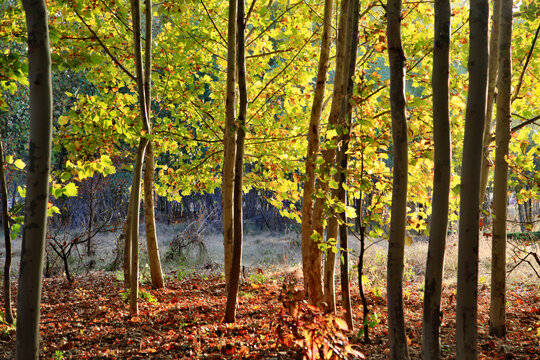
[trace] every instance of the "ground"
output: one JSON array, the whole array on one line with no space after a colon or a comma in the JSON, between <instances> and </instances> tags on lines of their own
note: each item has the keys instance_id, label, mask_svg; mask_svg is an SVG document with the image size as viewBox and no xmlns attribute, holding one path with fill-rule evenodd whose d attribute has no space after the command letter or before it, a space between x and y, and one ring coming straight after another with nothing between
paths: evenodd
<instances>
[{"instance_id":1,"label":"ground","mask_svg":"<svg viewBox=\"0 0 540 360\"><path fill-rule=\"evenodd\" d=\"M296 346L286 346L278 341L279 330L283 331L285 322L291 322L290 316L283 313L283 305L280 299L284 284L299 280L298 272L276 273L255 272L244 281L241 287L237 321L234 325L221 323L226 297L224 283L219 273L200 271L196 273L177 272L168 277L165 289L154 290L144 283L141 288L140 315L131 317L124 299L122 282L115 273L97 272L77 276L76 281L70 285L62 276L44 280L41 325L41 359L48 359L263 359L301 359L301 349ZM487 333L489 298L489 290L485 284L479 287L479 346L482 359L537 359L540 352L540 294L538 285L523 285L514 283L508 293L508 336L504 339L492 338ZM367 293L372 313L377 313L379 323L370 329L371 343L364 344L358 338L358 330L346 333L354 348L364 354L367 359L386 359L388 353L384 288L368 287ZM422 299L421 282L405 282L404 294L410 353L412 359L420 359ZM455 285L445 285L443 300L442 347L445 359L453 359L455 351ZM14 358L15 330L0 323L0 359ZM354 316L356 325L360 322L362 311L355 283L353 291Z\"/></svg>"}]
</instances>

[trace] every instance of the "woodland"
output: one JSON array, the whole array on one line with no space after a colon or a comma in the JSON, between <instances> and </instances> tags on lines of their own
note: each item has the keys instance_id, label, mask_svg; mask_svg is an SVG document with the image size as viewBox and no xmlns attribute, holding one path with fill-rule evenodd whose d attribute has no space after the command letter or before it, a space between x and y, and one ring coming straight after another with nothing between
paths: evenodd
<instances>
[{"instance_id":1,"label":"woodland","mask_svg":"<svg viewBox=\"0 0 540 360\"><path fill-rule=\"evenodd\" d=\"M540 90L540 2L533 0L408 1L398 0L185 0L154 2L150 0L3 0L0 4L0 178L4 248L0 250L2 281L0 313L0 358L13 359L456 359L536 359L540 353Z\"/></svg>"}]
</instances>

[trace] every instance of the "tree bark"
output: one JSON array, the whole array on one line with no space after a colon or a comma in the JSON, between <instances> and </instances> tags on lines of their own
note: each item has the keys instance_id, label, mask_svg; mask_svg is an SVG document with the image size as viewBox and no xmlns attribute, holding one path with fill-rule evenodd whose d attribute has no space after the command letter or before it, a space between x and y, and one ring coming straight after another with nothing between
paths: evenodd
<instances>
[{"instance_id":1,"label":"tree bark","mask_svg":"<svg viewBox=\"0 0 540 360\"><path fill-rule=\"evenodd\" d=\"M490 151L490 147L492 140L491 131L492 127L493 109L496 98L496 93L495 89L497 83L499 48L500 10L500 6L501 0L493 0L493 9L489 48L488 79L487 102L483 141L481 178L480 193L480 203L482 204L485 200L490 169L493 163L491 159Z\"/></svg>"},{"instance_id":2,"label":"tree bark","mask_svg":"<svg viewBox=\"0 0 540 360\"><path fill-rule=\"evenodd\" d=\"M0 139L0 186L2 194L2 216L6 254L5 259L3 277L4 283L3 288L4 298L5 320L8 324L13 324L14 320L12 308L11 293L11 274L12 252L11 240L8 210L8 197L4 165L5 164L3 150L3 144Z\"/></svg>"},{"instance_id":3,"label":"tree bark","mask_svg":"<svg viewBox=\"0 0 540 360\"><path fill-rule=\"evenodd\" d=\"M435 18L432 84L433 92L433 124L435 155L433 186L432 211L426 269L423 314L423 325L422 342L424 358L432 360L441 359L440 342L440 311L444 260L448 223L448 215L451 172L451 142L449 112L449 56L451 13L451 5L449 0L437 0L435 4Z\"/></svg>"},{"instance_id":4,"label":"tree bark","mask_svg":"<svg viewBox=\"0 0 540 360\"><path fill-rule=\"evenodd\" d=\"M161 264L158 244L156 230L154 196L154 157L153 144L149 142L146 150L144 163L145 163L143 184L144 188L144 212L147 248L148 252L148 258L151 278L152 286L159 289L164 287L164 282Z\"/></svg>"},{"instance_id":5,"label":"tree bark","mask_svg":"<svg viewBox=\"0 0 540 360\"><path fill-rule=\"evenodd\" d=\"M132 24L134 40L134 49L135 69L137 84L140 113L143 134L140 139L135 166L133 172L133 179L128 214L130 210L132 215L127 217L130 221L127 225L129 229L126 241L130 241L131 247L130 280L130 312L132 316L138 314L139 263L139 226L140 204L140 188L142 176L142 171L146 148L149 142L146 136L151 135L151 130L149 122L149 110L147 106L147 97L145 94L145 85L143 69L142 41L141 36L141 19L140 2L137 0L131 0L132 20Z\"/></svg>"},{"instance_id":6,"label":"tree bark","mask_svg":"<svg viewBox=\"0 0 540 360\"><path fill-rule=\"evenodd\" d=\"M234 219L233 223L234 231L232 260L225 316L224 322L234 322L236 315L236 308L241 268L243 233L242 199L243 177L244 146L245 140L245 128L248 102L247 93L245 54L245 0L238 0L237 7L237 61L239 97L239 110L237 122L238 124L236 146L234 177L234 190L233 197L234 201L233 210Z\"/></svg>"},{"instance_id":7,"label":"tree bark","mask_svg":"<svg viewBox=\"0 0 540 360\"><path fill-rule=\"evenodd\" d=\"M42 286L43 262L46 240L47 211L49 183L49 172L51 161L52 116L52 98L51 65L47 11L45 1L41 0L23 0L28 36L28 55L30 99L30 117L29 162L26 190L25 212L18 291L16 342L16 359L39 359L39 331L41 290Z\"/></svg>"},{"instance_id":8,"label":"tree bark","mask_svg":"<svg viewBox=\"0 0 540 360\"><path fill-rule=\"evenodd\" d=\"M324 299L321 272L322 253L318 246L322 242L324 229L323 223L324 213L324 203L328 194L329 182L331 176L331 169L335 159L337 138L328 138L327 136L325 147L322 152L323 161L320 166L319 173L319 180L316 187L316 198L313 206L312 223L312 227L309 232L311 241L309 241L307 265L307 283L308 297L310 302L316 305L321 305ZM349 8L350 0L342 0L341 4L336 55L336 64L334 80L333 98L328 123L328 131L335 131L338 124L341 107L341 102L345 92L343 80L343 71L348 69L343 66L344 56L346 49L346 42L347 12Z\"/></svg>"},{"instance_id":9,"label":"tree bark","mask_svg":"<svg viewBox=\"0 0 540 360\"><path fill-rule=\"evenodd\" d=\"M222 214L224 249L224 258L225 280L228 289L230 282L230 274L232 263L234 227L233 220L234 165L235 161L236 143L236 134L235 127L236 113L235 115L236 101L235 87L236 81L236 21L237 7L236 0L229 0L228 39L227 73L226 114L226 119L224 131L224 152L222 178Z\"/></svg>"},{"instance_id":10,"label":"tree bark","mask_svg":"<svg viewBox=\"0 0 540 360\"><path fill-rule=\"evenodd\" d=\"M387 35L390 70L390 95L392 126L393 152L394 160L391 217L387 264L387 286L388 328L391 359L409 359L404 318L402 285L403 275L406 220L406 211L408 172L408 150L405 90L405 56L401 41L401 11L402 5L401 0L389 0L387 4Z\"/></svg>"},{"instance_id":11,"label":"tree bark","mask_svg":"<svg viewBox=\"0 0 540 360\"><path fill-rule=\"evenodd\" d=\"M479 218L479 211L480 207L479 196L471 196L471 194L479 194L482 158L482 143L486 109L488 61L488 30L489 4L487 0L470 0L470 35L468 69L469 73L469 88L467 101L461 177L458 264L457 291L456 338L457 359L478 359L477 338L477 305Z\"/></svg>"},{"instance_id":12,"label":"tree bark","mask_svg":"<svg viewBox=\"0 0 540 360\"><path fill-rule=\"evenodd\" d=\"M339 202L345 204L346 202L346 194L343 186L346 185L347 178L346 174L347 168L347 152L352 124L352 108L351 99L354 85L353 78L355 73L358 31L359 1L355 0L351 0L347 13L345 33L345 49L343 59L343 68L342 79L344 90L340 105L340 111L338 121L338 130L339 135L338 144L338 149L336 155L336 172L334 176L334 180L339 186L331 191L333 197ZM327 311L335 312L335 258L336 254L332 251L327 251L325 266L324 296L327 307ZM346 219L345 213L340 213L332 212L331 216L328 223L327 236L328 241L332 239L337 242L338 228L340 228L338 218ZM347 230L345 227L345 234Z\"/></svg>"},{"instance_id":13,"label":"tree bark","mask_svg":"<svg viewBox=\"0 0 540 360\"><path fill-rule=\"evenodd\" d=\"M323 23L323 30L321 38L321 48L318 67L317 77L308 131L308 145L305 163L306 170L302 202L302 222L301 226L302 246L302 267L304 279L304 286L307 294L309 293L308 284L309 272L308 255L311 243L311 238L313 206L313 199L315 187L315 174L316 160L319 149L320 139L320 122L324 99L326 80L329 65L330 47L330 36L333 6L333 0L325 0Z\"/></svg>"},{"instance_id":14,"label":"tree bark","mask_svg":"<svg viewBox=\"0 0 540 360\"><path fill-rule=\"evenodd\" d=\"M491 288L490 315L489 327L490 334L499 337L504 337L506 333L506 251L507 230L506 226L508 199L507 193L508 189L508 165L506 161L509 150L511 118L512 61L511 56L512 28L512 8L513 4L511 0L501 0L500 19L499 58L499 75L497 83L498 90L496 128L496 146L493 207L494 211L492 247Z\"/></svg>"},{"instance_id":15,"label":"tree bark","mask_svg":"<svg viewBox=\"0 0 540 360\"><path fill-rule=\"evenodd\" d=\"M149 142L147 146L144 163L145 163L144 177L143 181L144 187L144 210L146 237L148 256L152 285L155 288L164 288L164 282L160 259L156 229L154 195L154 174L155 172L153 142ZM149 126L151 126L151 110L152 58L152 44L153 40L152 31L152 22L153 18L152 9L152 0L145 0L145 35L144 88L145 101L147 112L147 121Z\"/></svg>"}]
</instances>

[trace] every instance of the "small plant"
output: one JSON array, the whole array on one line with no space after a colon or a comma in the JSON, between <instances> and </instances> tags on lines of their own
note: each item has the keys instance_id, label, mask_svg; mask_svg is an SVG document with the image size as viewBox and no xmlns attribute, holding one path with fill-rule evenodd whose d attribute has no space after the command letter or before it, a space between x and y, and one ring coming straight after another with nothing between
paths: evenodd
<instances>
[{"instance_id":1,"label":"small plant","mask_svg":"<svg viewBox=\"0 0 540 360\"><path fill-rule=\"evenodd\" d=\"M369 328L375 328L380 322L380 314L376 312L368 314L370 315L365 320L363 326L368 325ZM362 339L364 336L364 327L362 327L359 331L357 335L357 339Z\"/></svg>"},{"instance_id":2,"label":"small plant","mask_svg":"<svg viewBox=\"0 0 540 360\"><path fill-rule=\"evenodd\" d=\"M139 294L139 298L143 299L150 303L155 304L157 303L157 299L150 293L143 289L139 289L138 296ZM125 303L129 302L130 290L130 289L125 290L127 291L123 291L119 294L121 294L122 301Z\"/></svg>"},{"instance_id":3,"label":"small plant","mask_svg":"<svg viewBox=\"0 0 540 360\"><path fill-rule=\"evenodd\" d=\"M298 347L304 354L304 359L314 360L317 359L328 359L333 360L340 359L365 358L364 355L353 348L345 332L349 330L345 321L330 314L323 314L321 310L315 306L306 304L305 299L305 292L296 290L291 287L284 286L283 292L280 298L283 304L283 307L280 314L281 318L281 323L276 330L279 342L286 347Z\"/></svg>"},{"instance_id":4,"label":"small plant","mask_svg":"<svg viewBox=\"0 0 540 360\"><path fill-rule=\"evenodd\" d=\"M180 266L178 271L176 272L176 276L179 282L186 280L189 276L193 274L193 270L187 269L186 267L182 266Z\"/></svg>"},{"instance_id":5,"label":"small plant","mask_svg":"<svg viewBox=\"0 0 540 360\"><path fill-rule=\"evenodd\" d=\"M57 360L63 360L64 358L64 356L63 351L59 350L57 350L55 351L55 355L54 359Z\"/></svg>"},{"instance_id":6,"label":"small plant","mask_svg":"<svg viewBox=\"0 0 540 360\"><path fill-rule=\"evenodd\" d=\"M250 283L255 284L263 284L269 281L265 274L261 272L258 272L250 275L249 274L249 279Z\"/></svg>"}]
</instances>

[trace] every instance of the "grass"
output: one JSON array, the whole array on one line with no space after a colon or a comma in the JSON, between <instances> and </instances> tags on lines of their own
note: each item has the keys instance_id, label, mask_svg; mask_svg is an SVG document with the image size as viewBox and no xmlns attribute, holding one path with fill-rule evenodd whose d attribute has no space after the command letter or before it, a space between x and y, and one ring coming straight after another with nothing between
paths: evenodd
<instances>
[{"instance_id":1,"label":"grass","mask_svg":"<svg viewBox=\"0 0 540 360\"><path fill-rule=\"evenodd\" d=\"M300 234L293 229L282 234L248 231L244 238L243 258L246 274L253 283L263 281L267 273L282 271L298 272L301 262L301 247ZM188 254L182 258L165 261L165 254L169 245L176 235L185 229L179 224L168 225L158 224L157 228L160 251L163 264L164 272L181 280L192 275L200 275L207 271L222 271L223 257L222 235L218 233L202 233L202 238L208 252L207 259L198 260ZM93 270L103 270L110 264L115 253L117 233L102 233L95 239L96 255L90 258L84 255L84 249L80 248L81 257L73 256L71 267L74 274L89 271L86 265L92 260L96 261ZM364 273L372 288L385 288L386 276L386 260L387 242L383 240L375 243L369 242L364 258ZM405 248L404 282L423 283L428 244L427 239L415 236L415 241ZM444 269L444 283L449 284L456 283L457 269L458 242L457 235L453 234L448 237L446 249ZM490 238L481 237L479 247L479 283L489 285L491 266ZM507 283L519 282L528 283L537 276L527 263L523 263L509 274ZM349 248L352 249L350 269L352 273L353 282L357 282L357 271L356 267L359 242L351 235ZM149 273L144 235L144 228L141 228L141 272L143 279L148 279ZM20 237L14 241L12 276L17 276L20 253ZM49 251L49 263L59 275L63 271L61 262L54 259L53 252ZM508 267L511 268L516 263L509 252ZM264 274L253 274L254 269L264 269ZM4 257L0 256L1 263Z\"/></svg>"}]
</instances>

